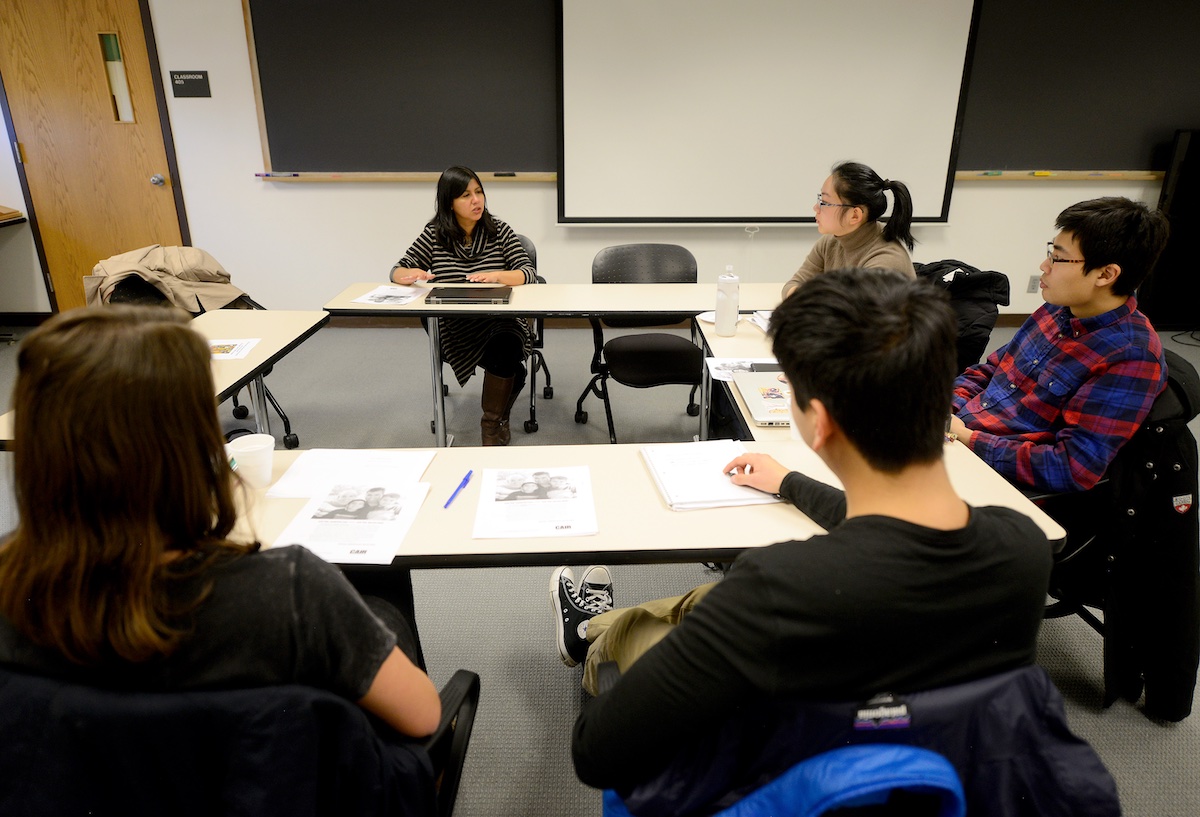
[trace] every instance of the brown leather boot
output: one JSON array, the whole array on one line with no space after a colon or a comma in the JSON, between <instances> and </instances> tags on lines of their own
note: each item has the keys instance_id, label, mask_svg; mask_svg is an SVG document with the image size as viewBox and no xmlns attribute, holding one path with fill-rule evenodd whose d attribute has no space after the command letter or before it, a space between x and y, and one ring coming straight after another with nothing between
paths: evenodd
<instances>
[{"instance_id":1,"label":"brown leather boot","mask_svg":"<svg viewBox=\"0 0 1200 817\"><path fill-rule=\"evenodd\" d=\"M482 414L481 425L482 446L504 445L508 442L501 439L501 420L507 416L507 412L511 405L510 401L512 394L514 377L502 378L485 371L481 399Z\"/></svg>"},{"instance_id":2,"label":"brown leather boot","mask_svg":"<svg viewBox=\"0 0 1200 817\"><path fill-rule=\"evenodd\" d=\"M505 446L509 445L511 438L510 417L511 411L515 404L520 399L526 380L527 376L523 369L518 371L518 376L512 378L513 383L510 396L505 410L500 420L499 433L500 445Z\"/></svg>"}]
</instances>

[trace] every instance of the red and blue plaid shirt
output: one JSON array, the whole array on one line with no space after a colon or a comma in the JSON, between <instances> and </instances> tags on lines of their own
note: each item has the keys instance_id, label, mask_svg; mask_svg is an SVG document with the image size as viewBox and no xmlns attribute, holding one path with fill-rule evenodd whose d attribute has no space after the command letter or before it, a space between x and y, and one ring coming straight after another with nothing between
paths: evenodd
<instances>
[{"instance_id":1,"label":"red and blue plaid shirt","mask_svg":"<svg viewBox=\"0 0 1200 817\"><path fill-rule=\"evenodd\" d=\"M1131 296L1123 306L1092 318L1076 319L1066 307L1044 305L1033 313L1006 347L995 351L984 363L970 368L956 379L952 410L973 432L967 445L997 471L1014 482L1054 492L1085 490L1097 483L1122 445L1133 435L1166 385L1166 373L1161 341L1146 317L1136 310L1136 299Z\"/></svg>"}]
</instances>

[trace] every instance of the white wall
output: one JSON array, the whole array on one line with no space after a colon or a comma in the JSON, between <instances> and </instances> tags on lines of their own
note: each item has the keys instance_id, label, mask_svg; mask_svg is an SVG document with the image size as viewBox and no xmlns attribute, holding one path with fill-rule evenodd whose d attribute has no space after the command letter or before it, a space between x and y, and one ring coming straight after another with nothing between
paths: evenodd
<instances>
[{"instance_id":1,"label":"white wall","mask_svg":"<svg viewBox=\"0 0 1200 817\"><path fill-rule=\"evenodd\" d=\"M0 312L49 312L50 305L30 226L27 222L22 224L0 227ZM0 204L23 212L27 212L11 147L0 151Z\"/></svg>"},{"instance_id":2,"label":"white wall","mask_svg":"<svg viewBox=\"0 0 1200 817\"><path fill-rule=\"evenodd\" d=\"M254 177L264 169L241 4L238 0L198 3L150 0L151 9L193 245L209 250L232 274L233 282L273 309L317 309L351 282L381 280L433 212L433 185L408 183L269 183ZM541 273L555 282L578 283L589 281L591 257L606 245L635 241L675 242L689 247L699 260L701 280L714 280L730 262L746 281L784 281L800 263L818 235L812 226L763 227L752 239L742 227L563 227L556 224L556 189L553 183L490 183L489 209L536 242ZM1014 302L1004 312L1029 313L1041 302L1039 296L1024 293L1030 276L1036 274L1057 213L1074 201L1105 195L1124 195L1154 203L1159 195L1157 182L1075 181L966 181L955 186L949 224L917 226L915 260L926 262L950 257L1010 275ZM19 282L40 278L35 257L25 269L0 269L0 312L46 310L46 299ZM213 97L176 99L169 96L169 70L208 70ZM824 179L781 179L806 207ZM5 186L12 159L0 160L0 200L20 201Z\"/></svg>"}]
</instances>

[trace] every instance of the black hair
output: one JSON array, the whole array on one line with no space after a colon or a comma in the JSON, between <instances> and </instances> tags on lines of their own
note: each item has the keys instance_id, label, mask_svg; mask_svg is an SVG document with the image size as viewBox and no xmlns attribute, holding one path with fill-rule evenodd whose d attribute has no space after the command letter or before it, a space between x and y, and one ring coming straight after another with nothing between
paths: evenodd
<instances>
[{"instance_id":1,"label":"black hair","mask_svg":"<svg viewBox=\"0 0 1200 817\"><path fill-rule=\"evenodd\" d=\"M465 232L459 224L453 210L453 203L467 188L472 180L479 184L482 191L483 186L479 176L472 170L464 166L451 166L442 173L438 181L435 200L435 214L431 221L435 226L436 238L440 246L447 251L453 252L456 245L461 245L465 237ZM493 238L499 233L495 220L486 207L476 229L482 229L489 238Z\"/></svg>"},{"instance_id":2,"label":"black hair","mask_svg":"<svg viewBox=\"0 0 1200 817\"><path fill-rule=\"evenodd\" d=\"M880 269L843 269L816 276L803 284L774 310L769 327L775 355L791 384L794 398L801 409L817 398L872 468L893 474L912 464L931 462L941 457L956 368L956 321L945 292L922 281Z\"/></svg>"},{"instance_id":3,"label":"black hair","mask_svg":"<svg viewBox=\"0 0 1200 817\"><path fill-rule=\"evenodd\" d=\"M1104 197L1074 204L1060 213L1056 221L1057 229L1071 233L1083 254L1085 273L1114 263L1122 270L1112 287L1113 294L1127 296L1133 293L1150 273L1167 242L1169 231L1168 221L1160 211L1152 210L1145 204L1122 197Z\"/></svg>"},{"instance_id":4,"label":"black hair","mask_svg":"<svg viewBox=\"0 0 1200 817\"><path fill-rule=\"evenodd\" d=\"M844 204L859 206L866 210L868 222L879 221L888 209L885 191L891 191L893 195L892 215L886 222L883 232L884 239L903 243L911 253L916 242L911 232L913 209L911 196L906 185L899 181L884 179L868 166L855 162L843 162L833 167L832 172L835 190Z\"/></svg>"}]
</instances>

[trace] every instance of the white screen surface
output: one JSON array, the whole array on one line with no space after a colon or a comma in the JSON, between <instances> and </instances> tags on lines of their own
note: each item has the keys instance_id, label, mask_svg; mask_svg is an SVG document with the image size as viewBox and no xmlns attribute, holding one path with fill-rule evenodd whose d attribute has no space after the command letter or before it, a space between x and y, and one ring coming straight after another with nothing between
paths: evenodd
<instances>
[{"instance_id":1,"label":"white screen surface","mask_svg":"<svg viewBox=\"0 0 1200 817\"><path fill-rule=\"evenodd\" d=\"M846 160L863 161L885 177L908 184L918 221L944 220L949 208L951 165L972 16L973 0L923 0L919 3L865 0L850 5L806 0L742 0L736 4L690 0L562 0L562 74L559 221L563 223L812 221L812 204L833 163Z\"/></svg>"}]
</instances>

